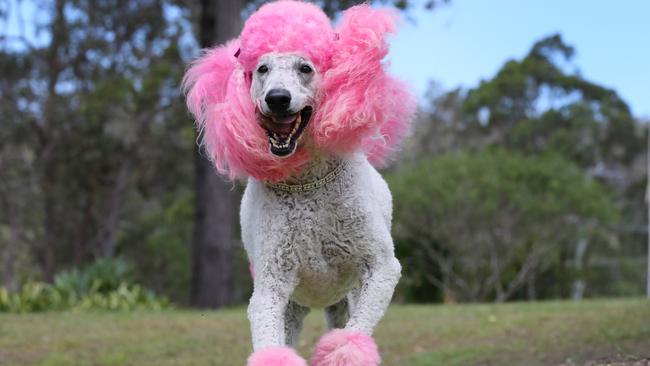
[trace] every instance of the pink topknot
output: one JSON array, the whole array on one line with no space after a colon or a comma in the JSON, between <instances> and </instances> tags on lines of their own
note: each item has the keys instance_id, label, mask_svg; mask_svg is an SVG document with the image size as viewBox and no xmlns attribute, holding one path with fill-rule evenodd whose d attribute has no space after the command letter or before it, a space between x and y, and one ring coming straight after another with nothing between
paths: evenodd
<instances>
[{"instance_id":1,"label":"pink topknot","mask_svg":"<svg viewBox=\"0 0 650 366\"><path fill-rule=\"evenodd\" d=\"M264 5L247 20L241 34L241 52L238 57L240 62L246 71L251 71L256 65L260 57L271 52L291 52L300 54L310 59L320 72L324 72L330 65L330 61L335 35L328 17L318 6L310 3L295 1L278 1Z\"/></svg>"},{"instance_id":2,"label":"pink topknot","mask_svg":"<svg viewBox=\"0 0 650 366\"><path fill-rule=\"evenodd\" d=\"M372 164L381 165L405 135L416 106L415 100L404 84L387 74L382 60L389 51L385 36L395 30L396 15L389 10L374 9L368 5L355 6L343 12L342 21L335 31L326 15L315 5L303 2L282 0L264 5L246 21L241 37L207 51L191 65L183 80L183 88L187 95L188 108L197 120L197 125L203 133L202 143L218 170L232 178L250 176L262 180L279 181L299 172L310 158L310 153L305 146L299 145L295 153L287 158L279 158L270 153L267 135L257 120L255 106L250 97L250 73L260 57L269 52L288 52L301 54L312 61L321 75L321 97L305 133L315 148L334 154L345 154L360 150L364 151Z\"/></svg>"}]
</instances>

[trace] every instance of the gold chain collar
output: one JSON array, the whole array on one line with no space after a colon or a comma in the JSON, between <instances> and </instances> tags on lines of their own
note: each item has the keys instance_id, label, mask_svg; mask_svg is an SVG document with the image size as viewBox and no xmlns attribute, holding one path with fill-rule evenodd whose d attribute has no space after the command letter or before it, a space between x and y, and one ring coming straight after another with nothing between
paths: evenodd
<instances>
[{"instance_id":1,"label":"gold chain collar","mask_svg":"<svg viewBox=\"0 0 650 366\"><path fill-rule=\"evenodd\" d=\"M289 184L280 182L276 183L270 182L265 182L266 185L273 188L289 192L305 192L314 190L321 187L337 178L342 172L345 164L341 162L330 172L322 178L312 182L301 184Z\"/></svg>"}]
</instances>

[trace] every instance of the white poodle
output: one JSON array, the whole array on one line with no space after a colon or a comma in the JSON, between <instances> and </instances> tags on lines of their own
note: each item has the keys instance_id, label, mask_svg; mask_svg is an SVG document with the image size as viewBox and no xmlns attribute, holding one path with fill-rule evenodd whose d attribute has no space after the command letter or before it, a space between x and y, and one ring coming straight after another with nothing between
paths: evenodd
<instances>
[{"instance_id":1,"label":"white poodle","mask_svg":"<svg viewBox=\"0 0 650 366\"><path fill-rule=\"evenodd\" d=\"M281 1L265 5L248 19L239 39L209 51L189 69L184 81L189 106L204 134L204 144L218 169L232 177L247 176L248 180L241 207L242 238L254 271L254 291L248 308L254 353L248 360L248 365L306 365L294 351L304 318L312 307L324 308L329 332L321 339L312 358L312 365L374 366L381 362L371 334L388 306L400 275L400 265L394 255L391 233L391 196L387 185L369 161L377 162L391 150L403 135L414 109L414 101L401 83L386 75L381 60L388 50L383 35L393 29L393 16L385 10L375 10L364 4L344 12L342 24L335 31L326 16L316 6L301 2Z\"/></svg>"}]
</instances>

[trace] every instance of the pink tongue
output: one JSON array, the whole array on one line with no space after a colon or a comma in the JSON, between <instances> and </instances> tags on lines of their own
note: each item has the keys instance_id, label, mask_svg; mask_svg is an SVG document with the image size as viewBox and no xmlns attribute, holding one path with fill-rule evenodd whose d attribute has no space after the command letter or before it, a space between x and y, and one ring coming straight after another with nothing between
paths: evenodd
<instances>
[{"instance_id":1,"label":"pink tongue","mask_svg":"<svg viewBox=\"0 0 650 366\"><path fill-rule=\"evenodd\" d=\"M276 128L275 130L274 128L274 132L278 134L282 139L286 139L289 135L290 134L292 129L292 125L287 124Z\"/></svg>"},{"instance_id":2,"label":"pink tongue","mask_svg":"<svg viewBox=\"0 0 650 366\"><path fill-rule=\"evenodd\" d=\"M296 120L297 116L295 115L291 116L283 117L273 117L273 122L279 124L290 124L292 123Z\"/></svg>"}]
</instances>

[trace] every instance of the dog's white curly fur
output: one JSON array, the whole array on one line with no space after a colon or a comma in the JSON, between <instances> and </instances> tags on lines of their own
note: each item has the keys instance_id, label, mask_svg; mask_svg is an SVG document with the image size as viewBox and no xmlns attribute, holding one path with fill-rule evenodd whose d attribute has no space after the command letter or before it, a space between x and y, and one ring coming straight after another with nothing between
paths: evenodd
<instances>
[{"instance_id":1,"label":"dog's white curly fur","mask_svg":"<svg viewBox=\"0 0 650 366\"><path fill-rule=\"evenodd\" d=\"M313 159L303 173L291 179L289 183L307 183L321 178L342 163L342 171L334 180L317 189L303 192L290 192L269 186L263 182L250 178L245 191L241 207L242 240L255 271L253 293L248 310L252 333L254 351L273 346L296 345L304 318L312 307L324 307L329 328L344 328L370 335L388 306L401 272L400 264L395 257L391 235L392 199L387 185L381 176L361 153L346 157L320 156Z\"/></svg>"}]
</instances>

